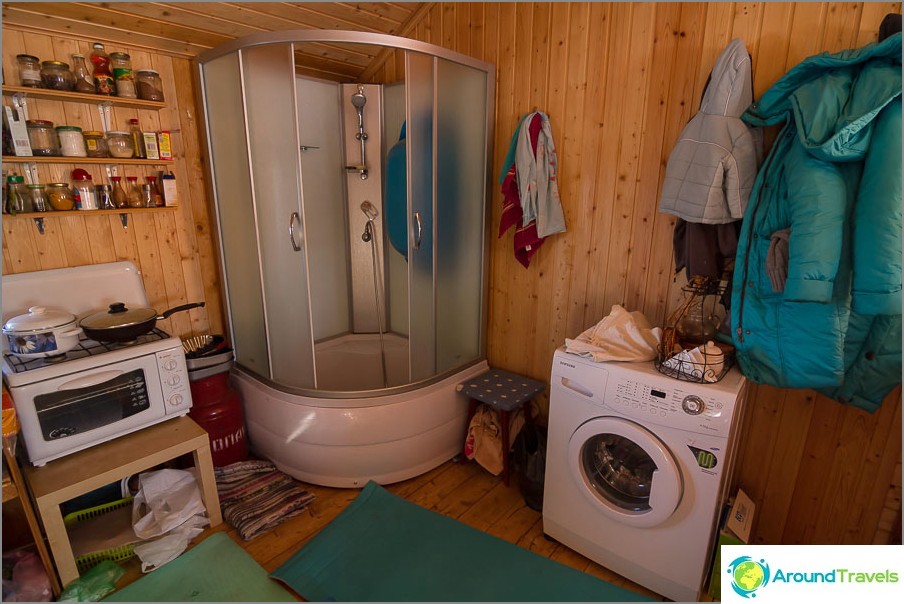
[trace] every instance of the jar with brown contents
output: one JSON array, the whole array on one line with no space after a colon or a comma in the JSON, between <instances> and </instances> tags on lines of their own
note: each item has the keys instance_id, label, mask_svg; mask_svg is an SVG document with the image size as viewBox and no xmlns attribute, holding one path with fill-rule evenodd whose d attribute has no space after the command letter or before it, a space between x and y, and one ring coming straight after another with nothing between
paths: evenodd
<instances>
[{"instance_id":1,"label":"jar with brown contents","mask_svg":"<svg viewBox=\"0 0 904 604\"><path fill-rule=\"evenodd\" d=\"M53 209L59 211L64 211L73 210L75 205L75 201L67 183L51 183L46 186L47 192L47 199Z\"/></svg>"}]
</instances>

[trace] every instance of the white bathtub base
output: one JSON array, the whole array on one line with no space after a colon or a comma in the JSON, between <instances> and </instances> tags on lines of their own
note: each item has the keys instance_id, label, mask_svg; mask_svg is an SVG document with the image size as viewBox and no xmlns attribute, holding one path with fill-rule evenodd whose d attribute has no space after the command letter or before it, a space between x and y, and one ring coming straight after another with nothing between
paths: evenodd
<instances>
[{"instance_id":1,"label":"white bathtub base","mask_svg":"<svg viewBox=\"0 0 904 604\"><path fill-rule=\"evenodd\" d=\"M468 400L454 389L458 384L487 370L489 365L483 361L441 381L416 390L400 394L356 399L324 399L289 394L267 386L240 369L233 369L232 383L242 394L250 448L258 455L272 461L282 471L304 482L330 487L353 488L363 487L370 480L385 485L420 475L451 459L461 451L466 430Z\"/></svg>"}]
</instances>

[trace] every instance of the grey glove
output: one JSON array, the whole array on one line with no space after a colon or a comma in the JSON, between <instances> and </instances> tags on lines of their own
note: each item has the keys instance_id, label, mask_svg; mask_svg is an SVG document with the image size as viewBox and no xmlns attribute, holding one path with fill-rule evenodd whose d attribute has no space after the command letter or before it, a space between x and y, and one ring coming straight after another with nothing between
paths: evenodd
<instances>
[{"instance_id":1,"label":"grey glove","mask_svg":"<svg viewBox=\"0 0 904 604\"><path fill-rule=\"evenodd\" d=\"M769 277L773 291L778 292L783 292L788 273L790 228L774 232L771 237L770 245L767 253L766 262L766 271Z\"/></svg>"}]
</instances>

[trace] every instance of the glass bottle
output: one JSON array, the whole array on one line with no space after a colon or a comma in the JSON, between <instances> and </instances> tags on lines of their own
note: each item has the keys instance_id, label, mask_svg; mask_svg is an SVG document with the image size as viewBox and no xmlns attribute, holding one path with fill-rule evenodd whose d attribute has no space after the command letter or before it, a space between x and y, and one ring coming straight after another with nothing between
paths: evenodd
<instances>
[{"instance_id":1,"label":"glass bottle","mask_svg":"<svg viewBox=\"0 0 904 604\"><path fill-rule=\"evenodd\" d=\"M157 180L156 176L147 176L146 179L148 183L151 187L151 192L153 199L153 205L148 207L164 207L163 197L157 185Z\"/></svg>"},{"instance_id":2,"label":"glass bottle","mask_svg":"<svg viewBox=\"0 0 904 604\"><path fill-rule=\"evenodd\" d=\"M103 184L99 184L95 186L97 194L98 208L105 210L115 209L116 207L113 200L112 193L112 189L111 185Z\"/></svg>"},{"instance_id":3,"label":"glass bottle","mask_svg":"<svg viewBox=\"0 0 904 604\"><path fill-rule=\"evenodd\" d=\"M124 208L128 207L128 197L121 183L121 177L115 176L110 178L113 183L112 193L113 203L116 208Z\"/></svg>"},{"instance_id":4,"label":"glass bottle","mask_svg":"<svg viewBox=\"0 0 904 604\"><path fill-rule=\"evenodd\" d=\"M45 185L41 184L29 184L27 187L30 195L33 211L38 212L44 212L50 210L47 200L45 190Z\"/></svg>"},{"instance_id":5,"label":"glass bottle","mask_svg":"<svg viewBox=\"0 0 904 604\"><path fill-rule=\"evenodd\" d=\"M26 54L18 54L16 57L20 80L20 85L24 87L38 88L42 87L42 83L40 73L41 66L38 57Z\"/></svg>"},{"instance_id":6,"label":"glass bottle","mask_svg":"<svg viewBox=\"0 0 904 604\"><path fill-rule=\"evenodd\" d=\"M127 53L117 52L110 53L112 70L115 81L116 91L117 96L125 98L137 98L135 83L133 77L131 62L130 57Z\"/></svg>"},{"instance_id":7,"label":"glass bottle","mask_svg":"<svg viewBox=\"0 0 904 604\"><path fill-rule=\"evenodd\" d=\"M11 175L7 177L7 205L8 213L12 215L28 211L29 204L29 200L27 196L27 190L24 183L24 177L19 175Z\"/></svg>"},{"instance_id":8,"label":"glass bottle","mask_svg":"<svg viewBox=\"0 0 904 604\"><path fill-rule=\"evenodd\" d=\"M154 196L153 185L146 183L141 185L142 207L148 208L152 208L156 206Z\"/></svg>"},{"instance_id":9,"label":"glass bottle","mask_svg":"<svg viewBox=\"0 0 904 604\"><path fill-rule=\"evenodd\" d=\"M115 92L114 77L110 65L111 61L109 56L105 51L103 43L94 43L92 52L90 58L94 68L93 76L97 94L112 96Z\"/></svg>"},{"instance_id":10,"label":"glass bottle","mask_svg":"<svg viewBox=\"0 0 904 604\"><path fill-rule=\"evenodd\" d=\"M129 176L127 177L128 186L127 184L128 207L133 208L140 208L145 207L142 195L142 192L138 184L138 177L134 176Z\"/></svg>"},{"instance_id":11,"label":"glass bottle","mask_svg":"<svg viewBox=\"0 0 904 604\"><path fill-rule=\"evenodd\" d=\"M75 89L76 92L93 94L97 92L93 77L87 67L85 56L82 54L72 54L73 63L72 70L76 80Z\"/></svg>"},{"instance_id":12,"label":"glass bottle","mask_svg":"<svg viewBox=\"0 0 904 604\"><path fill-rule=\"evenodd\" d=\"M129 120L130 126L130 134L132 138L132 144L134 151L134 158L146 158L146 153L143 141L143 135L140 128L138 119L133 118Z\"/></svg>"}]
</instances>

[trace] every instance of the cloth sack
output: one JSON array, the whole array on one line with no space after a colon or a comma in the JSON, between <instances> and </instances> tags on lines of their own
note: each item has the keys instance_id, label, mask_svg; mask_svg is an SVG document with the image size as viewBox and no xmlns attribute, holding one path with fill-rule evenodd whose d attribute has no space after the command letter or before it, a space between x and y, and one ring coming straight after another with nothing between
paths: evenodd
<instances>
[{"instance_id":1,"label":"cloth sack","mask_svg":"<svg viewBox=\"0 0 904 604\"><path fill-rule=\"evenodd\" d=\"M576 339L565 339L566 352L590 358L596 362L615 361L636 362L653 360L658 354L658 348L661 336L661 328L652 328L645 316L639 311L630 312L619 305L614 305L610 314L594 326L580 334Z\"/></svg>"},{"instance_id":2,"label":"cloth sack","mask_svg":"<svg viewBox=\"0 0 904 604\"><path fill-rule=\"evenodd\" d=\"M465 455L469 460L474 459L489 472L498 476L503 470L503 457L501 433L501 424L497 412L486 405L479 405L469 425L468 434L465 449Z\"/></svg>"}]
</instances>

